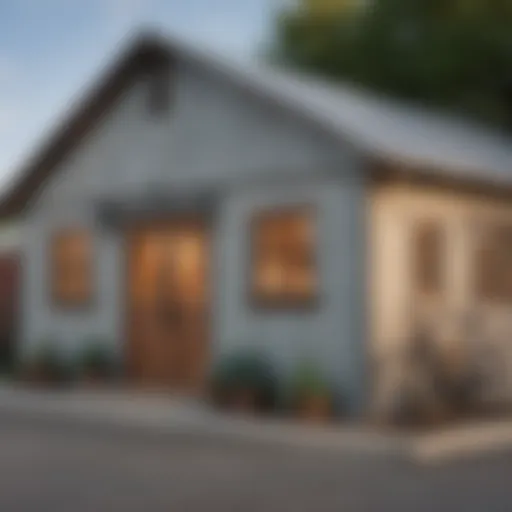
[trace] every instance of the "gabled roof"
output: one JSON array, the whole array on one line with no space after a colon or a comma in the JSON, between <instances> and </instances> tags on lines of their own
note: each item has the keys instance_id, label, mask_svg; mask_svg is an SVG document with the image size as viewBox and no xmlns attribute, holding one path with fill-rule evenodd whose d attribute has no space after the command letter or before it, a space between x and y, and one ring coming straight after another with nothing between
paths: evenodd
<instances>
[{"instance_id":1,"label":"gabled roof","mask_svg":"<svg viewBox=\"0 0 512 512\"><path fill-rule=\"evenodd\" d=\"M197 50L178 40L142 37L124 54L70 117L18 174L19 178L0 205L0 217L19 213L47 177L93 127L98 119L112 106L123 91L142 73L171 62L175 59L196 64L267 100L299 116L302 121L321 128L325 134L341 142L346 143L371 156L429 170L433 173L457 178L472 179L485 182L512 185L512 137L474 123L394 101L350 87L283 70L276 70L266 66L230 63L220 58Z\"/></svg>"},{"instance_id":2,"label":"gabled roof","mask_svg":"<svg viewBox=\"0 0 512 512\"><path fill-rule=\"evenodd\" d=\"M137 43L124 52L114 65L110 68L92 90L79 103L64 122L46 140L43 144L15 175L13 184L0 199L0 218L13 216L21 212L31 198L40 188L49 176L91 130L141 74L154 72L164 66L170 65L172 58L170 50L157 41L150 38L141 38Z\"/></svg>"},{"instance_id":3,"label":"gabled roof","mask_svg":"<svg viewBox=\"0 0 512 512\"><path fill-rule=\"evenodd\" d=\"M276 87L280 94L288 96L308 110L315 119L321 120L342 138L348 138L359 148L374 155L387 159L401 161L417 167L437 168L439 172L458 173L468 176L478 176L485 179L506 178L512 182L512 137L504 133L467 120L439 113L428 109L410 105L344 85L330 83L311 77L294 75L290 73L265 73L266 82Z\"/></svg>"}]
</instances>

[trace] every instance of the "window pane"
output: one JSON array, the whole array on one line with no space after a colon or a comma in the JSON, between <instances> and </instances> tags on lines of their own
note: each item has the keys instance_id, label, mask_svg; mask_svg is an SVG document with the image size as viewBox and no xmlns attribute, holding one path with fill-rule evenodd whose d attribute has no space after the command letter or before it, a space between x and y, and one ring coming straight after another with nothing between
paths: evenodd
<instances>
[{"instance_id":1,"label":"window pane","mask_svg":"<svg viewBox=\"0 0 512 512\"><path fill-rule=\"evenodd\" d=\"M54 300L61 304L80 305L90 300L92 290L91 259L91 238L88 232L67 230L59 233L54 237L52 251L52 284Z\"/></svg>"},{"instance_id":2,"label":"window pane","mask_svg":"<svg viewBox=\"0 0 512 512\"><path fill-rule=\"evenodd\" d=\"M288 303L294 303L311 299L316 293L317 284L314 253L314 219L311 211L304 208L284 211L265 212L258 215L255 220L252 236L253 246L254 267L252 271L252 280L253 292L257 298L271 302Z\"/></svg>"},{"instance_id":3,"label":"window pane","mask_svg":"<svg viewBox=\"0 0 512 512\"><path fill-rule=\"evenodd\" d=\"M476 253L476 280L477 292L480 298L484 298L503 301L512 301L512 226L502 225L488 225L484 229L479 238Z\"/></svg>"},{"instance_id":4,"label":"window pane","mask_svg":"<svg viewBox=\"0 0 512 512\"><path fill-rule=\"evenodd\" d=\"M441 291L443 286L444 236L442 226L434 222L425 222L417 225L413 231L413 258L415 290L421 293L437 293Z\"/></svg>"}]
</instances>

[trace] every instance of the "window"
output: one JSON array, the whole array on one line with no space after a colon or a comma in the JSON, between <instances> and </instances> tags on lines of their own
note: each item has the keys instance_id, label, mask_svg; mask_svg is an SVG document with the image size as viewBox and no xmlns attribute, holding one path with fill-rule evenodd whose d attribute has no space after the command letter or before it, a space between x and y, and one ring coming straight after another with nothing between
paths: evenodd
<instances>
[{"instance_id":1,"label":"window","mask_svg":"<svg viewBox=\"0 0 512 512\"><path fill-rule=\"evenodd\" d=\"M512 225L500 224L486 226L483 230L482 229L479 238L475 256L476 260L476 282L477 294L481 298L508 302L512 302Z\"/></svg>"},{"instance_id":2,"label":"window","mask_svg":"<svg viewBox=\"0 0 512 512\"><path fill-rule=\"evenodd\" d=\"M430 221L417 224L413 231L413 268L414 287L415 291L426 294L433 294L441 292L443 287L444 253L444 233L440 224Z\"/></svg>"},{"instance_id":3,"label":"window","mask_svg":"<svg viewBox=\"0 0 512 512\"><path fill-rule=\"evenodd\" d=\"M253 250L252 287L252 294L259 304L274 306L295 306L310 303L316 298L318 284L314 250L315 242L314 230L315 226L315 219L311 209L305 208L299 209L295 208L289 210L264 212L257 215L254 220L252 236Z\"/></svg>"},{"instance_id":4,"label":"window","mask_svg":"<svg viewBox=\"0 0 512 512\"><path fill-rule=\"evenodd\" d=\"M65 306L76 307L85 305L90 301L92 294L92 270L91 266L92 248L92 241L89 233L82 230L66 230L55 235L52 245L52 294L54 303Z\"/></svg>"}]
</instances>

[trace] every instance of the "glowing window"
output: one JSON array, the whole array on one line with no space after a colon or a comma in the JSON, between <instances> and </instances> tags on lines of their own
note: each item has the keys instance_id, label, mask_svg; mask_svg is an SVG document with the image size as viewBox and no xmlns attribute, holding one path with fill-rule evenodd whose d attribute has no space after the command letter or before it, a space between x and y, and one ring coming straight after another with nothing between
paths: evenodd
<instances>
[{"instance_id":1,"label":"glowing window","mask_svg":"<svg viewBox=\"0 0 512 512\"><path fill-rule=\"evenodd\" d=\"M91 300L92 294L92 236L85 230L66 230L58 233L54 236L51 249L52 277L51 283L53 300L57 305L76 307L85 305Z\"/></svg>"},{"instance_id":2,"label":"glowing window","mask_svg":"<svg viewBox=\"0 0 512 512\"><path fill-rule=\"evenodd\" d=\"M433 222L425 222L417 225L413 232L413 258L415 290L421 293L429 294L433 294L441 292L443 288L444 274L444 232L440 224Z\"/></svg>"},{"instance_id":3,"label":"glowing window","mask_svg":"<svg viewBox=\"0 0 512 512\"><path fill-rule=\"evenodd\" d=\"M312 211L306 208L298 209L297 208L281 211L270 211L261 213L256 216L253 223L252 237L253 247L252 293L259 303L270 305L276 305L293 306L311 302L317 295L318 280L315 257L315 219Z\"/></svg>"},{"instance_id":4,"label":"glowing window","mask_svg":"<svg viewBox=\"0 0 512 512\"><path fill-rule=\"evenodd\" d=\"M498 224L485 226L478 240L478 245L476 249L476 281L477 293L480 298L488 299L506 302L512 302L512 226L504 224Z\"/></svg>"}]
</instances>

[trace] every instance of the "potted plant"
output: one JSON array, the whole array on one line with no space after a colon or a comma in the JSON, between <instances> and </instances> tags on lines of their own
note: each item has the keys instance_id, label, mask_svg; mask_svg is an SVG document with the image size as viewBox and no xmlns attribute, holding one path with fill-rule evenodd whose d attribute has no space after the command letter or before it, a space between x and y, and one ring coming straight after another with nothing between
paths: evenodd
<instances>
[{"instance_id":1,"label":"potted plant","mask_svg":"<svg viewBox=\"0 0 512 512\"><path fill-rule=\"evenodd\" d=\"M88 384L95 385L111 380L115 377L116 371L116 362L115 357L108 341L97 338L90 340L85 344L84 348L79 357L79 361L78 365L82 379Z\"/></svg>"},{"instance_id":2,"label":"potted plant","mask_svg":"<svg viewBox=\"0 0 512 512\"><path fill-rule=\"evenodd\" d=\"M213 397L216 404L231 409L244 412L267 411L275 407L277 401L278 389L277 377L273 366L268 357L260 353L242 351L231 354L222 359L214 371L212 379L212 387Z\"/></svg>"},{"instance_id":3,"label":"potted plant","mask_svg":"<svg viewBox=\"0 0 512 512\"><path fill-rule=\"evenodd\" d=\"M302 418L307 421L318 422L323 422L328 420L332 416L333 408L333 402L331 388L327 379L317 364L311 360L304 360L299 362L292 375L291 384L291 395L292 407L298 414Z\"/></svg>"},{"instance_id":4,"label":"potted plant","mask_svg":"<svg viewBox=\"0 0 512 512\"><path fill-rule=\"evenodd\" d=\"M0 336L0 378L8 378L12 376L12 372L14 368L14 356L15 356L12 343L8 336Z\"/></svg>"}]
</instances>

